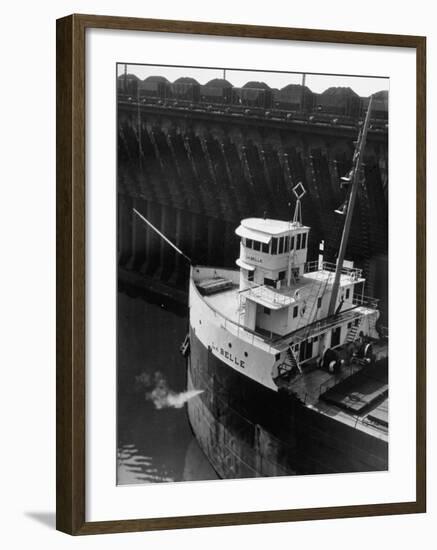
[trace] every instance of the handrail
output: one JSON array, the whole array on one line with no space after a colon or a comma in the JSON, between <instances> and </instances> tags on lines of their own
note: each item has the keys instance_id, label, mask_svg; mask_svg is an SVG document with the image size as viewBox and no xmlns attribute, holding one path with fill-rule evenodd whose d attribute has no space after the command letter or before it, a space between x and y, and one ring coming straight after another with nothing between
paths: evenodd
<instances>
[{"instance_id":1,"label":"handrail","mask_svg":"<svg viewBox=\"0 0 437 550\"><path fill-rule=\"evenodd\" d=\"M358 309L358 306L355 306L340 313L325 317L307 325L284 335L281 335L273 339L272 342L276 344L281 342L281 340L286 340L288 339L297 333L306 331L311 332L312 329L329 327L330 325L334 325L338 322L342 322L345 317L349 317L349 315L345 315ZM358 317L361 317L365 314L356 312L356 314L351 317L351 320ZM306 338L306 336L298 340L300 341ZM298 342L294 341L293 343L295 344Z\"/></svg>"},{"instance_id":2,"label":"handrail","mask_svg":"<svg viewBox=\"0 0 437 550\"><path fill-rule=\"evenodd\" d=\"M274 288L271 289L264 284L260 285L259 284L252 287L247 288L248 293L256 296L261 298L265 297L267 300L271 295L273 299L268 301L273 301L273 303L285 304L291 302L292 298L290 296L276 292Z\"/></svg>"},{"instance_id":3,"label":"handrail","mask_svg":"<svg viewBox=\"0 0 437 550\"><path fill-rule=\"evenodd\" d=\"M349 276L354 280L362 278L362 269L358 268L351 268L343 266L341 270L341 274ZM318 260L307 261L304 267L304 273L309 273L314 272L320 270L320 264ZM323 261L321 265L321 270L333 272L335 272L336 268L336 264L332 262Z\"/></svg>"},{"instance_id":4,"label":"handrail","mask_svg":"<svg viewBox=\"0 0 437 550\"><path fill-rule=\"evenodd\" d=\"M354 294L352 301L353 304L359 306L366 306L375 309L378 307L379 300L380 299L367 296L364 296L360 294Z\"/></svg>"}]
</instances>

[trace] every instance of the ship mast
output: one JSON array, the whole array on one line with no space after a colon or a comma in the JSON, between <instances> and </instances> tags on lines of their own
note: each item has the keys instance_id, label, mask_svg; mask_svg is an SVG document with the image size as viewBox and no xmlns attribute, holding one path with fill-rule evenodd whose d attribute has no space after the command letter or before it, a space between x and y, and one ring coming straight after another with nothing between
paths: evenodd
<instances>
[{"instance_id":1,"label":"ship mast","mask_svg":"<svg viewBox=\"0 0 437 550\"><path fill-rule=\"evenodd\" d=\"M341 274L346 251L357 192L361 174L362 161L366 142L367 133L369 125L373 97L371 95L364 124L358 137L353 159L353 166L350 174L351 186L349 193L349 197L346 201L346 216L337 263L334 282L328 310L328 316L334 315L339 288Z\"/></svg>"}]
</instances>

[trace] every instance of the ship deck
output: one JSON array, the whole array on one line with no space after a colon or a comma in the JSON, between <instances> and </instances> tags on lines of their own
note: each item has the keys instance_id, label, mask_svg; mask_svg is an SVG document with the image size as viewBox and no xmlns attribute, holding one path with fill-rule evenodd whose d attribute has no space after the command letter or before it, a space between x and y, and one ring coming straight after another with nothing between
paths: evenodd
<instances>
[{"instance_id":1,"label":"ship deck","mask_svg":"<svg viewBox=\"0 0 437 550\"><path fill-rule=\"evenodd\" d=\"M368 367L355 363L346 363L338 374L333 374L317 367L314 361L302 365L302 374L297 373L289 377L280 377L275 380L279 388L296 396L307 406L335 419L380 439L387 440L388 436L388 373L385 359L387 355L387 346L383 343L373 345L376 358L376 367ZM339 350L340 356L346 352Z\"/></svg>"},{"instance_id":2,"label":"ship deck","mask_svg":"<svg viewBox=\"0 0 437 550\"><path fill-rule=\"evenodd\" d=\"M205 302L209 304L214 309L235 323L241 323L243 319L242 318L244 311L242 308L241 299L241 294L238 285L233 285L232 288L204 297Z\"/></svg>"},{"instance_id":3,"label":"ship deck","mask_svg":"<svg viewBox=\"0 0 437 550\"><path fill-rule=\"evenodd\" d=\"M317 319L317 310L313 305L319 295L321 282L322 287L333 273L327 271L324 277L322 274L312 273L301 278L299 284L282 289L280 294L290 296L298 289L307 302L308 306L305 313L302 317L299 328L288 334L279 334L264 330L258 327L255 332L257 336L257 346L271 350L280 351L287 347L292 336L294 344L295 343L317 334L341 323L352 321L361 316L372 313L372 309L365 306L352 306L330 318ZM244 304L243 295L244 291L240 291L236 283L231 288L203 297L206 303L217 312L233 323L241 336L245 331L251 341L254 333L244 328ZM266 287L256 287L264 290Z\"/></svg>"}]
</instances>

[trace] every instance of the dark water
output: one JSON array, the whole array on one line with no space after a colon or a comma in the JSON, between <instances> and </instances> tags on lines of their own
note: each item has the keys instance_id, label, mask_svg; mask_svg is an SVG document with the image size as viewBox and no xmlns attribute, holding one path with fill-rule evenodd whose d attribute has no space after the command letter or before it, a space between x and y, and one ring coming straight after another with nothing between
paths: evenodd
<instances>
[{"instance_id":1,"label":"dark water","mask_svg":"<svg viewBox=\"0 0 437 550\"><path fill-rule=\"evenodd\" d=\"M179 352L179 347L187 332L188 320L186 307L172 305L156 297L146 300L144 296L133 296L119 291L118 298L118 414L117 484L127 484L172 481L216 479L217 476L195 440L188 422L186 407L165 406L157 409L163 403L155 398L165 397L167 391L175 397L186 390L186 373L185 360Z\"/></svg>"}]
</instances>

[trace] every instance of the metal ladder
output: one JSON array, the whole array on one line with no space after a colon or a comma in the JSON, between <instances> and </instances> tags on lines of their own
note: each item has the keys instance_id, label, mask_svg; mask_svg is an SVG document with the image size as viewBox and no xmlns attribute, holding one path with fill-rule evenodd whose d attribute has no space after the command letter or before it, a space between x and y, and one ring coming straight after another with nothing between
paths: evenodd
<instances>
[{"instance_id":1,"label":"metal ladder","mask_svg":"<svg viewBox=\"0 0 437 550\"><path fill-rule=\"evenodd\" d=\"M354 342L357 338L359 329L360 328L359 325L357 325L353 324L351 328L349 329L345 342L348 343Z\"/></svg>"},{"instance_id":2,"label":"metal ladder","mask_svg":"<svg viewBox=\"0 0 437 550\"><path fill-rule=\"evenodd\" d=\"M297 368L302 375L302 370L300 366L299 362L294 351L291 346L289 346L286 351L286 355L289 360L292 367L293 368Z\"/></svg>"}]
</instances>

